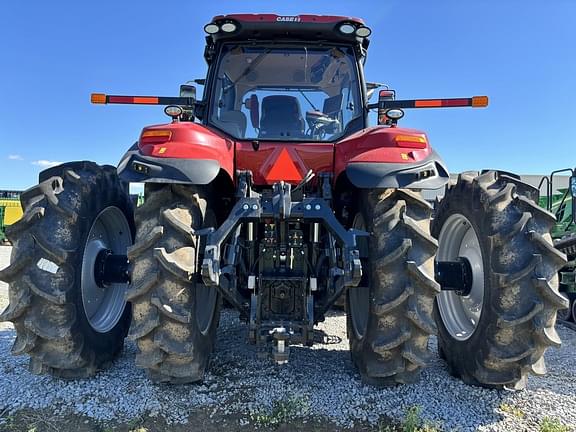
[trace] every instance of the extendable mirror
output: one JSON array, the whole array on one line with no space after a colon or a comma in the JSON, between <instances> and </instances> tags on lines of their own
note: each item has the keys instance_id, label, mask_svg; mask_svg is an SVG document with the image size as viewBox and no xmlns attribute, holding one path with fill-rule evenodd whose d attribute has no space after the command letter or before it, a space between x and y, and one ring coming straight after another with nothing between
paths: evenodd
<instances>
[{"instance_id":1,"label":"extendable mirror","mask_svg":"<svg viewBox=\"0 0 576 432\"><path fill-rule=\"evenodd\" d=\"M180 97L190 97L194 99L195 101L196 97L196 87L192 85L187 84L184 84L180 85Z\"/></svg>"}]
</instances>

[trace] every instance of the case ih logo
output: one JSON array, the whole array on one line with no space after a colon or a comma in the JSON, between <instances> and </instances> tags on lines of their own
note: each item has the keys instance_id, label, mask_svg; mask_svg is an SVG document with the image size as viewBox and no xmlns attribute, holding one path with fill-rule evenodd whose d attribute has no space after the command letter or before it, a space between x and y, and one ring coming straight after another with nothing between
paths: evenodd
<instances>
[{"instance_id":1,"label":"case ih logo","mask_svg":"<svg viewBox=\"0 0 576 432\"><path fill-rule=\"evenodd\" d=\"M275 20L278 22L300 22L301 20L302 19L298 16L280 16Z\"/></svg>"}]
</instances>

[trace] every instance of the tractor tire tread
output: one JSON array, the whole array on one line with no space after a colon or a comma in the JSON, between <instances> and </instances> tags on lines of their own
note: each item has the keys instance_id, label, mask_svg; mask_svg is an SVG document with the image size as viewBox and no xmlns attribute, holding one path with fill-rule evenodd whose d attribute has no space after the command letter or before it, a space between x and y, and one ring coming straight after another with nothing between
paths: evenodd
<instances>
[{"instance_id":1,"label":"tractor tire tread","mask_svg":"<svg viewBox=\"0 0 576 432\"><path fill-rule=\"evenodd\" d=\"M129 309L115 328L120 337L109 341L104 349L88 343L76 313L76 301L80 289L74 289L79 257L82 253L82 235L89 230L89 215L95 212L98 205L105 205L112 200L124 209L130 220L132 216L127 187L117 176L115 168L83 161L67 163L44 171L40 174L40 183L21 194L21 201L24 211L23 217L6 231L13 246L10 265L0 272L0 279L9 284L9 305L0 316L0 320L12 321L16 331L16 338L11 350L14 355L28 354L30 358L29 369L35 373L48 373L61 378L87 378L106 367L122 348L124 335L128 332L129 318ZM57 270L44 270L39 264L43 261L50 263Z\"/></svg>"},{"instance_id":2,"label":"tractor tire tread","mask_svg":"<svg viewBox=\"0 0 576 432\"><path fill-rule=\"evenodd\" d=\"M133 319L129 335L137 344L136 365L146 370L148 376L153 382L177 384L197 382L203 379L214 344L217 318L211 325L207 335L201 333L192 314L195 306L194 285L197 279L195 261L197 257L195 229L202 227L206 209L205 199L195 186L170 184L166 185L148 185L145 203L137 209L135 218L137 227L136 242L129 252L133 274L132 284L125 297L133 303Z\"/></svg>"},{"instance_id":3,"label":"tractor tire tread","mask_svg":"<svg viewBox=\"0 0 576 432\"><path fill-rule=\"evenodd\" d=\"M353 361L358 367L363 381L372 385L387 386L418 381L422 368L429 364L431 357L428 347L428 337L436 332L432 314L433 302L438 289L433 277L433 263L437 242L429 233L429 220L432 207L417 192L406 190L375 190L364 192L361 201L364 207L362 211L368 230L372 232L370 251L370 283L371 287L370 315L364 337L358 337L353 326L349 307L348 330Z\"/></svg>"},{"instance_id":4,"label":"tractor tire tread","mask_svg":"<svg viewBox=\"0 0 576 432\"><path fill-rule=\"evenodd\" d=\"M537 191L517 178L495 171L488 171L475 178L468 175L460 175L456 184L447 187L444 199L437 204L436 215L432 223L432 234L438 238L444 220L454 213L465 214L477 229L480 242L484 241L491 269L488 279L491 287L490 301L485 302L477 332L479 337L472 333L466 348L458 348L458 344L443 326L442 319L436 307L435 316L439 330L439 350L447 361L449 372L468 384L493 388L522 389L526 384L528 374L545 371L543 354L549 346L560 346L560 339L554 327L557 309L565 307L566 302L558 292L557 272L566 262L565 256L554 248L549 231L555 220L553 215L537 206L533 201L537 196Z\"/></svg>"}]
</instances>

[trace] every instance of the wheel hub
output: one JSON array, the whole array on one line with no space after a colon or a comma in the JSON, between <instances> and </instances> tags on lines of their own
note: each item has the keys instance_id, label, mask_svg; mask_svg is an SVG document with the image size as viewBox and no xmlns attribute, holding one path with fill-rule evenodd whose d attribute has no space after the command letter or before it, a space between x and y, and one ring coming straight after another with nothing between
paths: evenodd
<instances>
[{"instance_id":1,"label":"wheel hub","mask_svg":"<svg viewBox=\"0 0 576 432\"><path fill-rule=\"evenodd\" d=\"M82 303L86 317L91 327L99 333L105 333L111 330L118 322L122 316L126 305L124 295L128 280L126 268L127 260L121 263L122 259L128 248L132 243L132 239L130 227L122 211L116 207L107 207L95 218L88 234L83 254L81 287Z\"/></svg>"},{"instance_id":2,"label":"wheel hub","mask_svg":"<svg viewBox=\"0 0 576 432\"><path fill-rule=\"evenodd\" d=\"M452 291L443 291L438 295L437 300L440 315L447 330L455 339L463 341L471 337L477 327L481 316L484 297L484 264L478 237L470 221L464 215L456 214L449 217L443 226L439 236L439 247L437 255L437 262L448 261L456 262L463 258L469 263L472 279L468 295L460 295Z\"/></svg>"},{"instance_id":3,"label":"wheel hub","mask_svg":"<svg viewBox=\"0 0 576 432\"><path fill-rule=\"evenodd\" d=\"M461 296L469 296L473 285L473 275L471 266L469 260L464 257L458 257L457 261L435 261L435 280L441 285L441 289L454 291Z\"/></svg>"},{"instance_id":4,"label":"wheel hub","mask_svg":"<svg viewBox=\"0 0 576 432\"><path fill-rule=\"evenodd\" d=\"M110 285L116 283L127 283L130 281L128 268L129 266L127 255L117 255L108 249L101 249L98 253L95 264L95 273L94 277L97 284L100 288L105 288Z\"/></svg>"}]
</instances>

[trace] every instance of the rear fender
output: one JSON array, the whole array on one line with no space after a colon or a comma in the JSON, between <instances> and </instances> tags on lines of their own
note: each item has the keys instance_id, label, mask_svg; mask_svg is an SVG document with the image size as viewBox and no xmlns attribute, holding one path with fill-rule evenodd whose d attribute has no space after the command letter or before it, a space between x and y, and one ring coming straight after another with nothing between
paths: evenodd
<instances>
[{"instance_id":1,"label":"rear fender","mask_svg":"<svg viewBox=\"0 0 576 432\"><path fill-rule=\"evenodd\" d=\"M212 182L221 171L232 181L234 170L234 143L225 137L219 135L201 125L192 123L174 123L170 124L154 126L143 129L140 139L123 156L118 166L118 172L121 179L130 182L178 183L203 185ZM162 138L154 138L147 140L144 135L147 132L169 132L170 139L162 141Z\"/></svg>"},{"instance_id":2,"label":"rear fender","mask_svg":"<svg viewBox=\"0 0 576 432\"><path fill-rule=\"evenodd\" d=\"M358 188L400 188L423 189L438 189L445 185L449 179L448 171L440 156L429 146L425 133L416 130L401 128L373 127L366 129L343 140L336 145L335 166L336 178L345 173L351 183ZM403 137L414 136L420 138L421 142L417 144L405 144L396 140L399 135Z\"/></svg>"},{"instance_id":3,"label":"rear fender","mask_svg":"<svg viewBox=\"0 0 576 432\"><path fill-rule=\"evenodd\" d=\"M442 187L449 181L449 174L443 162L433 149L429 156L423 160L416 163L411 163L405 164L378 162L352 163L348 164L345 171L351 183L358 188L396 188L419 189L437 189Z\"/></svg>"}]
</instances>

